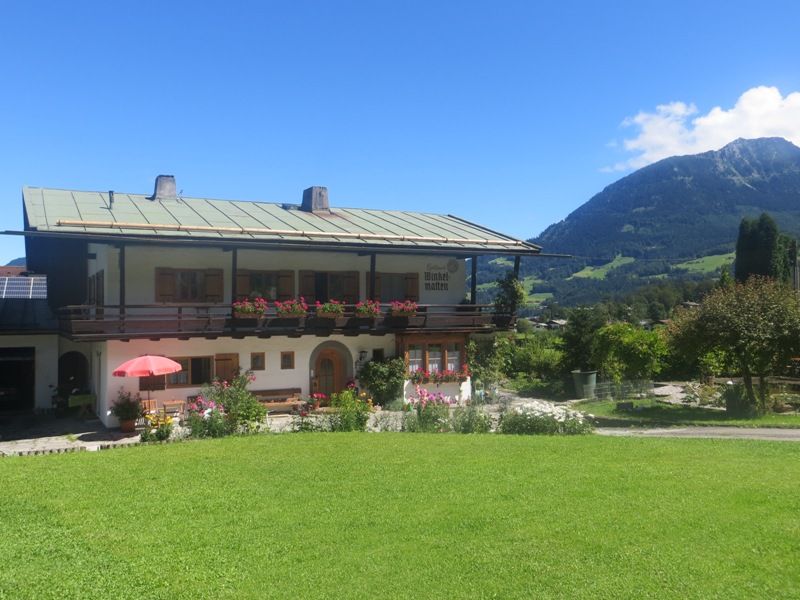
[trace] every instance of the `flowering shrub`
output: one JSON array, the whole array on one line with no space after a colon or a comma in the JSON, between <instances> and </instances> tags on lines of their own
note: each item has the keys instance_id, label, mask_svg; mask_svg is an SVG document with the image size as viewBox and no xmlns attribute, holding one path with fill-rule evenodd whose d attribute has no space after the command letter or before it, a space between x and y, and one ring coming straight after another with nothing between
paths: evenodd
<instances>
[{"instance_id":1,"label":"flowering shrub","mask_svg":"<svg viewBox=\"0 0 800 600\"><path fill-rule=\"evenodd\" d=\"M412 432L445 432L450 430L450 406L456 403L455 399L438 392L434 393L419 386L415 386L416 396L410 399L407 405L408 414L404 417L403 429Z\"/></svg>"},{"instance_id":2,"label":"flowering shrub","mask_svg":"<svg viewBox=\"0 0 800 600\"><path fill-rule=\"evenodd\" d=\"M392 301L390 305L391 313L395 316L411 316L415 315L418 309L418 305L415 301L407 300L405 301Z\"/></svg>"},{"instance_id":3,"label":"flowering shrub","mask_svg":"<svg viewBox=\"0 0 800 600\"><path fill-rule=\"evenodd\" d=\"M227 431L231 433L248 433L257 431L264 422L266 415L266 409L246 388L255 378L251 371L237 375L229 381L216 380L210 385L204 386L200 395L204 402L213 402L216 408L222 407Z\"/></svg>"},{"instance_id":4,"label":"flowering shrub","mask_svg":"<svg viewBox=\"0 0 800 600\"><path fill-rule=\"evenodd\" d=\"M140 418L143 414L140 395L127 391L123 388L119 389L117 398L111 408L111 413L121 421L132 421Z\"/></svg>"},{"instance_id":5,"label":"flowering shrub","mask_svg":"<svg viewBox=\"0 0 800 600\"><path fill-rule=\"evenodd\" d=\"M501 417L498 429L499 433L514 434L584 434L592 431L592 425L586 416L579 412L544 402L531 401L505 412Z\"/></svg>"},{"instance_id":6,"label":"flowering shrub","mask_svg":"<svg viewBox=\"0 0 800 600\"><path fill-rule=\"evenodd\" d=\"M306 316L308 310L308 306L303 297L298 298L300 299L292 299L281 302L282 301L275 301L275 305L276 311L279 316L298 317Z\"/></svg>"},{"instance_id":7,"label":"flowering shrub","mask_svg":"<svg viewBox=\"0 0 800 600\"><path fill-rule=\"evenodd\" d=\"M227 423L225 417L224 407L213 400L207 399L202 394L195 397L195 399L187 405L187 411L188 415L187 420L191 437L221 437L227 434Z\"/></svg>"},{"instance_id":8,"label":"flowering shrub","mask_svg":"<svg viewBox=\"0 0 800 600\"><path fill-rule=\"evenodd\" d=\"M232 306L235 313L258 316L262 316L266 313L268 306L268 302L262 297L256 297L251 300L246 298L233 302Z\"/></svg>"},{"instance_id":9,"label":"flowering shrub","mask_svg":"<svg viewBox=\"0 0 800 600\"><path fill-rule=\"evenodd\" d=\"M318 316L324 315L327 316L343 316L345 308L342 302L335 300L330 300L323 303L317 301L315 305L315 311Z\"/></svg>"},{"instance_id":10,"label":"flowering shrub","mask_svg":"<svg viewBox=\"0 0 800 600\"><path fill-rule=\"evenodd\" d=\"M416 385L423 383L431 383L438 384L450 382L465 382L470 375L469 367L465 364L461 370L425 371L420 370L412 372L409 377L412 382Z\"/></svg>"},{"instance_id":11,"label":"flowering shrub","mask_svg":"<svg viewBox=\"0 0 800 600\"><path fill-rule=\"evenodd\" d=\"M326 394L317 392L318 393L312 393L309 398L306 402L311 405L318 406L328 402L328 398Z\"/></svg>"},{"instance_id":12,"label":"flowering shrub","mask_svg":"<svg viewBox=\"0 0 800 600\"><path fill-rule=\"evenodd\" d=\"M141 442L156 441L164 441L170 438L173 428L173 418L165 414L157 412L157 413L145 415L145 428L140 435Z\"/></svg>"},{"instance_id":13,"label":"flowering shrub","mask_svg":"<svg viewBox=\"0 0 800 600\"><path fill-rule=\"evenodd\" d=\"M345 390L331 395L331 406L337 410L329 415L329 425L330 431L365 431L369 416L373 409L372 399L364 392L357 396L354 390Z\"/></svg>"},{"instance_id":14,"label":"flowering shrub","mask_svg":"<svg viewBox=\"0 0 800 600\"><path fill-rule=\"evenodd\" d=\"M376 318L381 314L380 303L374 300L366 300L357 303L355 306L354 312L357 317L364 318Z\"/></svg>"}]
</instances>

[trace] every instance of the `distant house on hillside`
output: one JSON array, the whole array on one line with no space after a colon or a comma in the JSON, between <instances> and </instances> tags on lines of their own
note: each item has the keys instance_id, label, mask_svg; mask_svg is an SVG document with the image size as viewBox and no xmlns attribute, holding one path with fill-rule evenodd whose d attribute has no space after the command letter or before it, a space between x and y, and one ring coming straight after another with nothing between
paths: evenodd
<instances>
[{"instance_id":1,"label":"distant house on hillside","mask_svg":"<svg viewBox=\"0 0 800 600\"><path fill-rule=\"evenodd\" d=\"M108 411L120 388L149 393L158 403L188 398L214 378L228 379L241 368L254 371L253 388L266 397L335 392L344 388L367 360L403 356L410 377L416 372L449 373L442 390L463 400L469 397L469 379L464 370L466 342L472 334L512 329L513 315L495 315L493 307L476 305L476 257L484 255L513 256L518 271L520 256L536 256L541 248L453 216L400 210L345 209L329 205L326 187L307 188L299 205L177 197L174 177L159 175L153 195L23 188L24 228L28 269L47 277L49 314L41 300L30 312L26 327L0 336L0 352L15 369L0 370L0 389L11 388L5 408L48 409L54 389L82 389L96 396L95 412L109 426L116 422ZM127 379L112 376L113 369L125 361L143 354L167 355L182 365L181 372L157 378ZM234 312L233 303L258 295L270 302L266 313L245 315ZM278 316L274 303L302 298L309 304L307 315ZM357 302L379 301L379 315L362 319L354 312ZM315 302L343 301L344 314L331 316L316 311ZM392 316L389 305L394 301L418 304L412 315Z\"/></svg>"}]
</instances>

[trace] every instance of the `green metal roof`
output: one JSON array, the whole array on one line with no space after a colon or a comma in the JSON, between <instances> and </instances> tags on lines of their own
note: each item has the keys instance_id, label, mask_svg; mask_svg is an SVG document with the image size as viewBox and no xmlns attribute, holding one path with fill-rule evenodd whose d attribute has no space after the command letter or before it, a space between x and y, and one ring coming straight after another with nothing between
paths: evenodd
<instances>
[{"instance_id":1,"label":"green metal roof","mask_svg":"<svg viewBox=\"0 0 800 600\"><path fill-rule=\"evenodd\" d=\"M296 205L197 198L179 198L175 200L151 200L145 195L114 192L113 203L109 203L109 193L26 187L22 191L27 222L26 231L85 237L114 237L209 241L244 241L267 244L284 243L328 247L340 245L376 248L441 250L487 254L506 254L529 255L539 253L540 247L493 231L451 215L402 211L340 208L332 206L330 211L306 212Z\"/></svg>"}]
</instances>

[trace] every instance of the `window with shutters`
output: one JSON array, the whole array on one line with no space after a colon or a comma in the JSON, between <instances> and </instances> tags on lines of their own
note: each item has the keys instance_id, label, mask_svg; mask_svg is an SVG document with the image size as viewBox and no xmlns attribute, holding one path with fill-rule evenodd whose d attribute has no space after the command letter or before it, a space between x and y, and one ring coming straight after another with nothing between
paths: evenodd
<instances>
[{"instance_id":1,"label":"window with shutters","mask_svg":"<svg viewBox=\"0 0 800 600\"><path fill-rule=\"evenodd\" d=\"M236 294L238 298L259 296L271 301L279 300L283 301L295 297L294 282L294 271L273 271L245 270L237 269Z\"/></svg>"},{"instance_id":2,"label":"window with shutters","mask_svg":"<svg viewBox=\"0 0 800 600\"><path fill-rule=\"evenodd\" d=\"M316 301L324 302L330 300L338 300L348 304L354 304L359 301L359 282L360 274L356 271L330 272L309 271L300 271L300 278L299 295L307 301L312 303Z\"/></svg>"},{"instance_id":3,"label":"window with shutters","mask_svg":"<svg viewBox=\"0 0 800 600\"><path fill-rule=\"evenodd\" d=\"M401 301L410 300L415 302L419 301L419 273L395 273L381 272L376 274L375 299L383 303L388 303L394 301Z\"/></svg>"},{"instance_id":4,"label":"window with shutters","mask_svg":"<svg viewBox=\"0 0 800 600\"><path fill-rule=\"evenodd\" d=\"M155 288L155 296L156 302L173 303L215 303L223 301L223 269L179 269L161 267L156 269Z\"/></svg>"},{"instance_id":5,"label":"window with shutters","mask_svg":"<svg viewBox=\"0 0 800 600\"><path fill-rule=\"evenodd\" d=\"M398 343L401 354L405 359L410 374L419 371L425 371L436 373L444 370L457 372L461 371L465 363L465 356L463 351L466 339L463 335L451 334L444 334L440 335L410 335L399 337Z\"/></svg>"},{"instance_id":6,"label":"window with shutters","mask_svg":"<svg viewBox=\"0 0 800 600\"><path fill-rule=\"evenodd\" d=\"M166 385L168 388L175 387L199 386L212 381L214 360L212 356L203 356L201 357L174 357L171 359L181 364L182 370L166 376Z\"/></svg>"}]
</instances>

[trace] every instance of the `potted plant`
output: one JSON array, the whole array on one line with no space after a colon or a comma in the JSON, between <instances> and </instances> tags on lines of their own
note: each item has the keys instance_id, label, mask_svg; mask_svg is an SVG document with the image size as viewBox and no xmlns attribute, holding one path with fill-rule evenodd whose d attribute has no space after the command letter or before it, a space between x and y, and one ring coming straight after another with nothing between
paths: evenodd
<instances>
[{"instance_id":1,"label":"potted plant","mask_svg":"<svg viewBox=\"0 0 800 600\"><path fill-rule=\"evenodd\" d=\"M366 319L376 319L381 313L379 301L369 299L357 303L354 309L354 313L357 318Z\"/></svg>"},{"instance_id":2,"label":"potted plant","mask_svg":"<svg viewBox=\"0 0 800 600\"><path fill-rule=\"evenodd\" d=\"M417 313L418 306L416 302L409 300L404 301L392 301L390 307L391 315L395 317L414 317Z\"/></svg>"},{"instance_id":3,"label":"potted plant","mask_svg":"<svg viewBox=\"0 0 800 600\"><path fill-rule=\"evenodd\" d=\"M276 312L279 317L290 318L295 318L306 317L308 310L308 306L303 297L298 298L300 299L292 299L281 302L282 301L275 301Z\"/></svg>"},{"instance_id":4,"label":"potted plant","mask_svg":"<svg viewBox=\"0 0 800 600\"><path fill-rule=\"evenodd\" d=\"M502 326L508 326L513 322L517 309L525 301L525 290L518 278L512 272L508 272L505 277L500 278L496 282L498 286L498 291L494 301L495 314L494 319L495 324Z\"/></svg>"},{"instance_id":5,"label":"potted plant","mask_svg":"<svg viewBox=\"0 0 800 600\"><path fill-rule=\"evenodd\" d=\"M343 316L345 308L342 302L335 300L330 300L323 303L317 301L315 305L315 313L318 318L333 319Z\"/></svg>"},{"instance_id":6,"label":"potted plant","mask_svg":"<svg viewBox=\"0 0 800 600\"><path fill-rule=\"evenodd\" d=\"M118 393L117 399L111 407L111 412L120 422L120 428L122 432L129 433L135 431L135 421L143 416L143 411L141 405L141 399L138 393L134 394L121 388Z\"/></svg>"},{"instance_id":7,"label":"potted plant","mask_svg":"<svg viewBox=\"0 0 800 600\"><path fill-rule=\"evenodd\" d=\"M268 306L268 302L264 298L259 296L252 299L244 298L238 301L234 302L232 306L235 318L262 318L266 313Z\"/></svg>"},{"instance_id":8,"label":"potted plant","mask_svg":"<svg viewBox=\"0 0 800 600\"><path fill-rule=\"evenodd\" d=\"M317 392L312 394L308 402L309 406L315 410L319 409L323 401L327 401L327 397L326 394Z\"/></svg>"}]
</instances>

